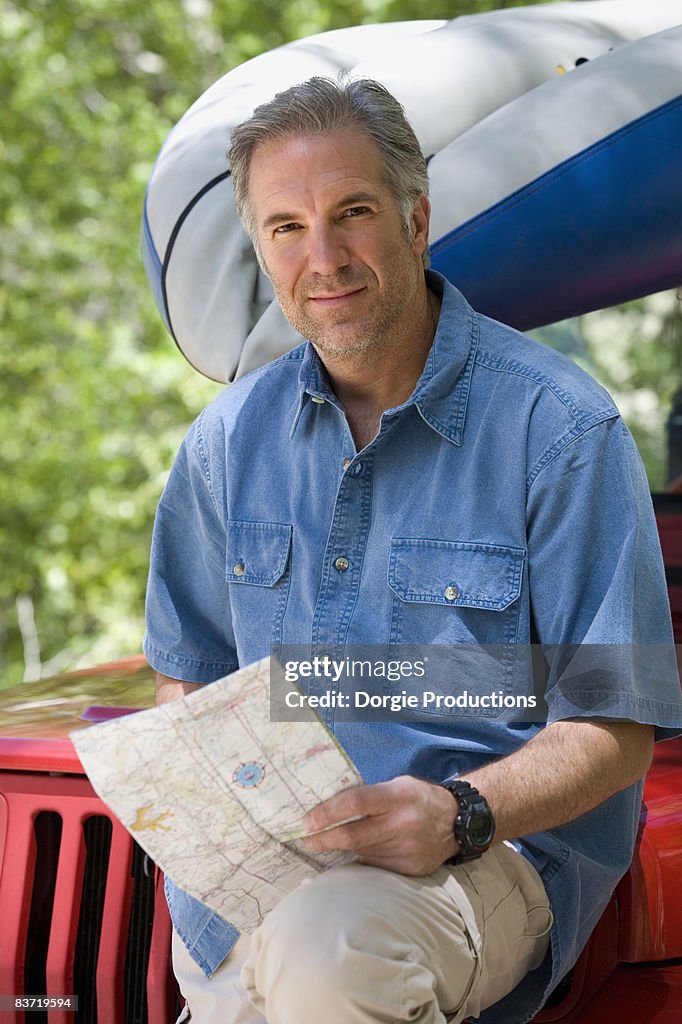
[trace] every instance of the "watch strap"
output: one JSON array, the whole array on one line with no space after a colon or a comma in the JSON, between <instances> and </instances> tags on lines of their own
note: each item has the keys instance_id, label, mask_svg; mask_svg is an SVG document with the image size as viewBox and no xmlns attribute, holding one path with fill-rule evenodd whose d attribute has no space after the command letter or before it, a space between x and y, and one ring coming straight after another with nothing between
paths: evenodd
<instances>
[{"instance_id":1,"label":"watch strap","mask_svg":"<svg viewBox=\"0 0 682 1024\"><path fill-rule=\"evenodd\" d=\"M464 779L450 779L440 784L453 795L456 802L456 811L453 826L453 833L459 848L457 854L443 862L449 865L455 865L479 858L491 845L495 830L495 819L489 804L476 788ZM478 825L476 832L472 831L472 824L475 820Z\"/></svg>"}]
</instances>

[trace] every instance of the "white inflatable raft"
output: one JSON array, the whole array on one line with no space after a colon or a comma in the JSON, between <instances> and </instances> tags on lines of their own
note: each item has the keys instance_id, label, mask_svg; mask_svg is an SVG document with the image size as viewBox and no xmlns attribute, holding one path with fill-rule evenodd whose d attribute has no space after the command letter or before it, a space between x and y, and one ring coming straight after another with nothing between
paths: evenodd
<instances>
[{"instance_id":1,"label":"white inflatable raft","mask_svg":"<svg viewBox=\"0 0 682 1024\"><path fill-rule=\"evenodd\" d=\"M164 321L189 362L208 377L227 382L298 344L301 339L283 319L234 209L226 150L231 129L276 92L318 74L334 76L341 70L382 81L403 104L428 159L433 210L431 235L432 265L450 278L479 310L524 330L682 283L682 0L585 0L504 10L456 19L355 27L299 40L253 59L221 78L189 109L164 142L149 181L143 215L143 253L148 277Z\"/></svg>"}]
</instances>

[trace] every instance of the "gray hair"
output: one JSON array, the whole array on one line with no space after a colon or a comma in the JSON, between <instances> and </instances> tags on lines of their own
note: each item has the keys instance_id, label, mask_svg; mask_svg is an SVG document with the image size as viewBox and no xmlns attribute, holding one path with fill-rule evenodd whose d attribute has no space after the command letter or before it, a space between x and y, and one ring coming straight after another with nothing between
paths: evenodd
<instances>
[{"instance_id":1,"label":"gray hair","mask_svg":"<svg viewBox=\"0 0 682 1024\"><path fill-rule=\"evenodd\" d=\"M279 93L270 101L257 107L251 117L233 130L228 155L230 162L236 209L250 237L262 266L254 214L249 195L249 175L252 156L259 145L295 134L319 135L350 128L363 129L376 145L381 155L386 181L398 205L406 239L411 239L411 215L418 196L428 195L428 176L426 162L419 143L400 103L379 83L370 79L351 80L340 76L339 81L317 76ZM428 248L421 257L426 268L429 264Z\"/></svg>"}]
</instances>

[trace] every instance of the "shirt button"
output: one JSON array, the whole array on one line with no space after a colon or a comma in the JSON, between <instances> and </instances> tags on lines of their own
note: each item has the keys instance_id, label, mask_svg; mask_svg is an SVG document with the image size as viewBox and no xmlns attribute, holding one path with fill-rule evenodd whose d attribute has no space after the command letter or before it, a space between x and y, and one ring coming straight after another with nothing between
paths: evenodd
<instances>
[{"instance_id":1,"label":"shirt button","mask_svg":"<svg viewBox=\"0 0 682 1024\"><path fill-rule=\"evenodd\" d=\"M245 566L243 562L239 561L234 565L233 570L234 575L239 576L243 576L245 571Z\"/></svg>"},{"instance_id":2,"label":"shirt button","mask_svg":"<svg viewBox=\"0 0 682 1024\"><path fill-rule=\"evenodd\" d=\"M326 401L322 398L317 396L312 396L312 401L317 404L324 404L325 402Z\"/></svg>"},{"instance_id":3,"label":"shirt button","mask_svg":"<svg viewBox=\"0 0 682 1024\"><path fill-rule=\"evenodd\" d=\"M334 564L338 572L345 572L349 567L349 562L347 558L342 556L337 558Z\"/></svg>"},{"instance_id":4,"label":"shirt button","mask_svg":"<svg viewBox=\"0 0 682 1024\"><path fill-rule=\"evenodd\" d=\"M347 470L350 465L352 460L346 457L343 461L343 467L344 471Z\"/></svg>"},{"instance_id":5,"label":"shirt button","mask_svg":"<svg viewBox=\"0 0 682 1024\"><path fill-rule=\"evenodd\" d=\"M445 598L449 601L453 601L457 599L459 595L458 587L451 585L446 588L444 594Z\"/></svg>"}]
</instances>

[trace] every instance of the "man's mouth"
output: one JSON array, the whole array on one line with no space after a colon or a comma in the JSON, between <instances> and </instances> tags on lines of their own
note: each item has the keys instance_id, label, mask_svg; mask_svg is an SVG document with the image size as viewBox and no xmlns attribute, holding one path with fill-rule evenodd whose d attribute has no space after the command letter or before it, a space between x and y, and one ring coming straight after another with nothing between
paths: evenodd
<instances>
[{"instance_id":1,"label":"man's mouth","mask_svg":"<svg viewBox=\"0 0 682 1024\"><path fill-rule=\"evenodd\" d=\"M309 300L321 306L328 306L341 305L352 298L365 290L365 286L346 290L342 292L317 295L310 295Z\"/></svg>"}]
</instances>

